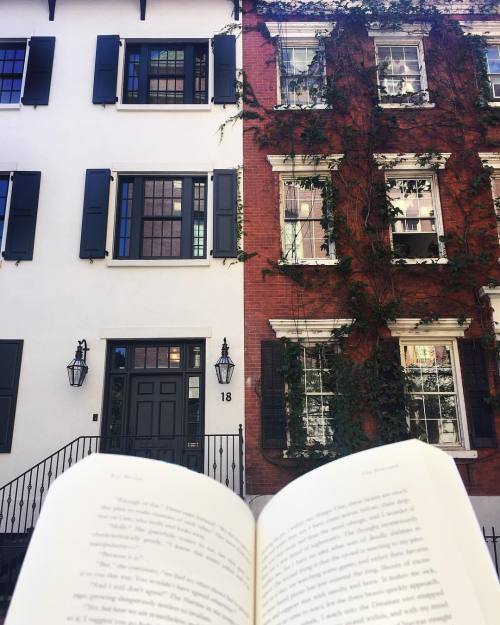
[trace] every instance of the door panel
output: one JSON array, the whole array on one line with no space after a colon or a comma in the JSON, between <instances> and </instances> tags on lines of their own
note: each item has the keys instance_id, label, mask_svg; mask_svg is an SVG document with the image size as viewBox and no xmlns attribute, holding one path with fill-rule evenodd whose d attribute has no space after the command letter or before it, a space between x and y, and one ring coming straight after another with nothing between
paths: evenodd
<instances>
[{"instance_id":1,"label":"door panel","mask_svg":"<svg viewBox=\"0 0 500 625\"><path fill-rule=\"evenodd\" d=\"M182 376L151 375L153 376L131 376L131 391L127 435L140 438L130 440L133 454L179 463L181 462L183 447L183 389Z\"/></svg>"}]
</instances>

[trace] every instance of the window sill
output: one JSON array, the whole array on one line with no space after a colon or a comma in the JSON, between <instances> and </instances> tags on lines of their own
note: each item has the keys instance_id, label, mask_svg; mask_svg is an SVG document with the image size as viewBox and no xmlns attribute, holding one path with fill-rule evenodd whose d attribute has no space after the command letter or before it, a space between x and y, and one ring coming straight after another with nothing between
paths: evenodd
<instances>
[{"instance_id":1,"label":"window sill","mask_svg":"<svg viewBox=\"0 0 500 625\"><path fill-rule=\"evenodd\" d=\"M126 260L110 259L106 261L107 267L191 267L210 266L210 259L182 259L160 260L146 260L142 259L134 260Z\"/></svg>"},{"instance_id":2,"label":"window sill","mask_svg":"<svg viewBox=\"0 0 500 625\"><path fill-rule=\"evenodd\" d=\"M283 451L283 459L302 459L306 460L329 459L333 459L338 458L336 454L333 450L329 449L315 450L311 451L306 449L302 451L292 451L287 449Z\"/></svg>"},{"instance_id":3,"label":"window sill","mask_svg":"<svg viewBox=\"0 0 500 625\"><path fill-rule=\"evenodd\" d=\"M444 447L439 447L444 451L451 457L457 459L474 459L478 458L478 453L476 450L454 449L448 449Z\"/></svg>"},{"instance_id":4,"label":"window sill","mask_svg":"<svg viewBox=\"0 0 500 625\"><path fill-rule=\"evenodd\" d=\"M9 104L3 103L4 104L0 104L0 110L20 110L21 108L21 103L13 103Z\"/></svg>"},{"instance_id":5,"label":"window sill","mask_svg":"<svg viewBox=\"0 0 500 625\"><path fill-rule=\"evenodd\" d=\"M448 264L449 260L446 258L410 258L408 259L402 258L400 259L392 259L391 264L400 266L405 265L441 265Z\"/></svg>"},{"instance_id":6,"label":"window sill","mask_svg":"<svg viewBox=\"0 0 500 625\"><path fill-rule=\"evenodd\" d=\"M302 260L297 260L288 262L281 260L277 263L281 266L295 266L299 265L310 266L333 265L339 264L339 259L304 259Z\"/></svg>"},{"instance_id":7,"label":"window sill","mask_svg":"<svg viewBox=\"0 0 500 625\"><path fill-rule=\"evenodd\" d=\"M493 107L496 108L500 107L500 101L489 101L488 104L489 107Z\"/></svg>"},{"instance_id":8,"label":"window sill","mask_svg":"<svg viewBox=\"0 0 500 625\"><path fill-rule=\"evenodd\" d=\"M379 107L386 109L411 110L418 109L431 109L435 108L435 103L431 103L427 102L427 103L418 104L406 103L379 103Z\"/></svg>"},{"instance_id":9,"label":"window sill","mask_svg":"<svg viewBox=\"0 0 500 625\"><path fill-rule=\"evenodd\" d=\"M126 104L119 102L115 106L118 111L160 111L164 112L169 111L180 111L189 112L193 111L206 112L212 110L212 104Z\"/></svg>"},{"instance_id":10,"label":"window sill","mask_svg":"<svg viewBox=\"0 0 500 625\"><path fill-rule=\"evenodd\" d=\"M309 110L324 110L328 109L328 105L325 103L320 104L312 105L278 105L274 106L274 110L278 111L281 110L287 111L290 110L298 111Z\"/></svg>"}]
</instances>

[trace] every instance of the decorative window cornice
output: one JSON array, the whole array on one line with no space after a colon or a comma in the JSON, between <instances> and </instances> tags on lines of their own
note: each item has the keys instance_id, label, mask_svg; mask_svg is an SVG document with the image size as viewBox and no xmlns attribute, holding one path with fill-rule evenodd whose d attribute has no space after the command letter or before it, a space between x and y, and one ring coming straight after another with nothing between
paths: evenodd
<instances>
[{"instance_id":1,"label":"decorative window cornice","mask_svg":"<svg viewBox=\"0 0 500 625\"><path fill-rule=\"evenodd\" d=\"M397 29L384 27L385 26L375 23L371 23L368 32L368 36L385 40L398 39L404 37L420 38L424 36L428 36L433 25L426 23L403 24L399 25Z\"/></svg>"},{"instance_id":2,"label":"decorative window cornice","mask_svg":"<svg viewBox=\"0 0 500 625\"><path fill-rule=\"evenodd\" d=\"M378 154L373 154L379 169L394 170L402 170L435 169L435 168L444 169L451 153L441 153L429 157L425 154L411 153L403 153L399 154L395 153L383 153Z\"/></svg>"},{"instance_id":3,"label":"decorative window cornice","mask_svg":"<svg viewBox=\"0 0 500 625\"><path fill-rule=\"evenodd\" d=\"M266 22L266 26L272 38L273 37L283 37L287 39L314 39L320 37L325 37L329 35L336 25L335 22L296 22L287 21L283 22Z\"/></svg>"},{"instance_id":4,"label":"decorative window cornice","mask_svg":"<svg viewBox=\"0 0 500 625\"><path fill-rule=\"evenodd\" d=\"M325 342L332 339L332 333L334 329L338 329L344 326L352 323L352 319L303 319L299 320L291 319L270 319L269 322L276 335L277 338L286 338L293 340L314 344L320 342Z\"/></svg>"},{"instance_id":5,"label":"decorative window cornice","mask_svg":"<svg viewBox=\"0 0 500 625\"><path fill-rule=\"evenodd\" d=\"M483 153L479 153L479 157L484 165L496 169L500 169L500 152L485 152Z\"/></svg>"},{"instance_id":6,"label":"decorative window cornice","mask_svg":"<svg viewBox=\"0 0 500 625\"><path fill-rule=\"evenodd\" d=\"M461 20L460 23L465 33L467 34L483 36L487 38L500 38L500 21L486 20L483 21L479 20L469 21Z\"/></svg>"},{"instance_id":7,"label":"decorative window cornice","mask_svg":"<svg viewBox=\"0 0 500 625\"><path fill-rule=\"evenodd\" d=\"M423 336L429 338L456 338L463 337L465 332L469 328L472 318L465 319L464 323L460 323L456 318L443 318L427 323L421 323L421 320L417 318L399 318L394 321L387 324L392 336L395 337L414 338Z\"/></svg>"},{"instance_id":8,"label":"decorative window cornice","mask_svg":"<svg viewBox=\"0 0 500 625\"><path fill-rule=\"evenodd\" d=\"M309 173L324 173L338 169L339 161L343 158L344 154L331 154L329 155L297 155L294 157L287 155L268 155L267 159L271 166L274 172L294 174Z\"/></svg>"}]
</instances>

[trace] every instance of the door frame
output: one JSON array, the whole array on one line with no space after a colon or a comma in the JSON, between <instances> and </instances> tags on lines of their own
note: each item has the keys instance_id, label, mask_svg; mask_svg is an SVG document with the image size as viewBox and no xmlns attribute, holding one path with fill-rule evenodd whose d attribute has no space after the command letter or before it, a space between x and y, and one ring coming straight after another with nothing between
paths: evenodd
<instances>
[{"instance_id":1,"label":"door frame","mask_svg":"<svg viewBox=\"0 0 500 625\"><path fill-rule=\"evenodd\" d=\"M107 340L103 400L103 406L100 433L101 437L111 438L115 435L122 436L126 433L129 415L131 394L131 386L130 382L132 376L171 375L182 376L183 394L183 435L187 435L186 428L189 405L188 388L188 381L190 376L200 376L200 409L199 432L196 436L201 438L202 448L205 434L205 382L206 360L206 344L205 339L138 339ZM177 368L153 368L133 369L132 362L134 347L143 347L159 346L181 346L181 366ZM110 431L112 412L111 398L112 382L117 378L123 378L123 396L121 410L121 427L120 432ZM200 345L200 368L188 367L189 346ZM126 360L124 369L117 369L113 365L114 350L119 347L126 349Z\"/></svg>"}]
</instances>

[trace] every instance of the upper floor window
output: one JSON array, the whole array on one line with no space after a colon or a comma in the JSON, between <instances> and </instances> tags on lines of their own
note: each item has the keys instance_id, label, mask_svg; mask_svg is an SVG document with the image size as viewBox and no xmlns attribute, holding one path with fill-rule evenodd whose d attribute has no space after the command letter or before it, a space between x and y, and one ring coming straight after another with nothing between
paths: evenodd
<instances>
[{"instance_id":1,"label":"upper floor window","mask_svg":"<svg viewBox=\"0 0 500 625\"><path fill-rule=\"evenodd\" d=\"M189 44L159 43L140 44L128 43L126 47L125 74L123 90L123 102L127 104L206 104L208 100L208 43Z\"/></svg>"},{"instance_id":2,"label":"upper floor window","mask_svg":"<svg viewBox=\"0 0 500 625\"><path fill-rule=\"evenodd\" d=\"M206 177L178 176L121 176L119 180L119 191L116 221L115 248L114 257L120 259L157 259L206 258L206 200L207 182Z\"/></svg>"},{"instance_id":3,"label":"upper floor window","mask_svg":"<svg viewBox=\"0 0 500 625\"><path fill-rule=\"evenodd\" d=\"M380 100L385 103L405 104L421 104L428 101L427 83L425 69L422 42L411 45L392 45L377 42L376 47L377 65Z\"/></svg>"},{"instance_id":4,"label":"upper floor window","mask_svg":"<svg viewBox=\"0 0 500 625\"><path fill-rule=\"evenodd\" d=\"M500 243L500 175L494 175L492 178L492 186L494 205L495 209L495 213L497 221L497 231Z\"/></svg>"},{"instance_id":5,"label":"upper floor window","mask_svg":"<svg viewBox=\"0 0 500 625\"><path fill-rule=\"evenodd\" d=\"M324 103L324 91L326 75L324 47L318 43L314 45L293 45L284 41L280 51L279 68L280 98L280 104L287 106L302 106L309 107Z\"/></svg>"},{"instance_id":6,"label":"upper floor window","mask_svg":"<svg viewBox=\"0 0 500 625\"><path fill-rule=\"evenodd\" d=\"M416 258L436 258L444 256L444 248L439 236L443 235L438 205L436 181L433 175L397 175L388 174L386 179L388 191L388 197L395 214L392 220L391 233L392 245L395 256L399 258L411 259Z\"/></svg>"},{"instance_id":7,"label":"upper floor window","mask_svg":"<svg viewBox=\"0 0 500 625\"><path fill-rule=\"evenodd\" d=\"M305 179L283 178L282 183L282 203L283 225L282 249L284 260L290 262L301 262L299 261L334 259L333 241L325 241L325 231L322 226L323 212L323 192L325 181L320 179Z\"/></svg>"},{"instance_id":8,"label":"upper floor window","mask_svg":"<svg viewBox=\"0 0 500 625\"><path fill-rule=\"evenodd\" d=\"M20 103L26 51L26 42L16 43L0 42L0 104L15 104Z\"/></svg>"},{"instance_id":9,"label":"upper floor window","mask_svg":"<svg viewBox=\"0 0 500 625\"><path fill-rule=\"evenodd\" d=\"M492 98L494 100L500 100L500 43L489 44L487 48L487 66L488 74L491 86Z\"/></svg>"},{"instance_id":10,"label":"upper floor window","mask_svg":"<svg viewBox=\"0 0 500 625\"><path fill-rule=\"evenodd\" d=\"M325 105L326 65L324 39L336 24L325 22L267 22L266 26L270 34L276 41L278 50L277 59L277 104L282 107L292 107L302 108L321 107Z\"/></svg>"}]
</instances>

